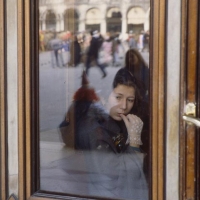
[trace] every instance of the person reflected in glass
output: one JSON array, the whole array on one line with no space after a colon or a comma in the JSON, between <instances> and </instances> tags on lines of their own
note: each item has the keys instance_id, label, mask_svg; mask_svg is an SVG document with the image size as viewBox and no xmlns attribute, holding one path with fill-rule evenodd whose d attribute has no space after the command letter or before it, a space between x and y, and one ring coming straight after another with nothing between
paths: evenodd
<instances>
[{"instance_id":1,"label":"person reflected in glass","mask_svg":"<svg viewBox=\"0 0 200 200\"><path fill-rule=\"evenodd\" d=\"M81 57L81 47L79 42L78 39L77 35L74 33L72 33L71 37L72 39L70 47L70 57L69 66L74 67L78 66L79 63L80 65Z\"/></svg>"},{"instance_id":2,"label":"person reflected in glass","mask_svg":"<svg viewBox=\"0 0 200 200\"><path fill-rule=\"evenodd\" d=\"M64 67L65 65L62 53L63 43L63 42L59 37L58 39L57 34L56 32L52 33L54 34L53 38L49 41L49 45L51 49L51 53L52 65L53 67L57 66L58 67Z\"/></svg>"},{"instance_id":3,"label":"person reflected in glass","mask_svg":"<svg viewBox=\"0 0 200 200\"><path fill-rule=\"evenodd\" d=\"M96 30L91 32L92 38L90 42L90 43L87 54L86 65L86 72L87 76L89 74L89 70L91 65L91 62L94 60L95 61L97 66L98 66L102 73L102 78L104 78L108 75L107 74L105 70L105 66L104 65L99 63L98 58L99 54L99 50L103 42L103 38L100 33Z\"/></svg>"},{"instance_id":4,"label":"person reflected in glass","mask_svg":"<svg viewBox=\"0 0 200 200\"><path fill-rule=\"evenodd\" d=\"M93 143L96 139L96 136L94 134L92 135L90 130L97 126L99 121L106 120L109 116L100 102L100 99L95 90L90 84L85 71L83 71L82 76L81 83L81 87L75 92L73 96L73 100L65 117L63 122L60 125L60 129L63 141L68 147L71 147L77 150L91 150L95 148Z\"/></svg>"},{"instance_id":5,"label":"person reflected in glass","mask_svg":"<svg viewBox=\"0 0 200 200\"><path fill-rule=\"evenodd\" d=\"M148 101L149 95L149 68L143 57L140 52L136 49L130 49L126 52L125 59L125 68L129 70L140 82L141 85L140 86L141 91L144 100Z\"/></svg>"}]
</instances>

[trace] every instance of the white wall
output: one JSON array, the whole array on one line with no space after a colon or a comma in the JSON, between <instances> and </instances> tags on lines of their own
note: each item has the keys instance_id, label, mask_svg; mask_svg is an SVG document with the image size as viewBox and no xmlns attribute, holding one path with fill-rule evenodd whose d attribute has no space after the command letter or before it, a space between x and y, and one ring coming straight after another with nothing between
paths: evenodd
<instances>
[{"instance_id":1,"label":"white wall","mask_svg":"<svg viewBox=\"0 0 200 200\"><path fill-rule=\"evenodd\" d=\"M9 189L9 194L15 193L16 195L18 192L18 118L17 105L18 101L17 92L17 1L8 0L6 1L7 7L7 62L7 92L8 114L8 122L7 120L8 126L8 169Z\"/></svg>"},{"instance_id":2,"label":"white wall","mask_svg":"<svg viewBox=\"0 0 200 200\"><path fill-rule=\"evenodd\" d=\"M166 74L167 80L167 112L166 116L167 120L166 141L167 141L166 148L167 155L166 162L166 200L179 200L179 112L180 114L179 107L179 91L180 69L180 43L181 37L180 32L181 26L181 0L168 0L168 15L167 22L168 20L167 31L167 42L166 40L167 48L167 70Z\"/></svg>"}]
</instances>

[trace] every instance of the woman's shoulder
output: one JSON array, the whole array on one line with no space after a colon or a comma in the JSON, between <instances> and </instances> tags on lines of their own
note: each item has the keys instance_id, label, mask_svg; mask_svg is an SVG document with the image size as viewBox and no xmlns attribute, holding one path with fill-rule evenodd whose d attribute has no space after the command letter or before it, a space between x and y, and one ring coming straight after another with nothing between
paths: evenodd
<instances>
[{"instance_id":1,"label":"woman's shoulder","mask_svg":"<svg viewBox=\"0 0 200 200\"><path fill-rule=\"evenodd\" d=\"M108 119L109 115L108 113L100 102L95 102L91 103L88 113L89 116L101 117L102 119L102 117L106 119Z\"/></svg>"}]
</instances>

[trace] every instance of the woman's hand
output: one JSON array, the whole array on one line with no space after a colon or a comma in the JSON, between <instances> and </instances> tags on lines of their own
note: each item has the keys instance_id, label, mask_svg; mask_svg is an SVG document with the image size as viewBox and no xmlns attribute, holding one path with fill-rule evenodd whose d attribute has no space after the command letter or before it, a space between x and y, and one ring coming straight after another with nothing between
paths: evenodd
<instances>
[{"instance_id":1,"label":"woman's hand","mask_svg":"<svg viewBox=\"0 0 200 200\"><path fill-rule=\"evenodd\" d=\"M141 132L143 127L143 123L141 119L135 115L131 114L129 114L126 116L122 114L121 115L121 116L123 120L124 121L128 132L128 136L129 144L130 146L139 147L139 145L142 145L141 136Z\"/></svg>"}]
</instances>

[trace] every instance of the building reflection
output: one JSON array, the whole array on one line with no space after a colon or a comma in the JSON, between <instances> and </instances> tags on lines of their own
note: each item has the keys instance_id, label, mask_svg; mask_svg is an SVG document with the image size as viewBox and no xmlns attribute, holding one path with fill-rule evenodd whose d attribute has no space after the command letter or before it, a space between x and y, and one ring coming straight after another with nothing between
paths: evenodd
<instances>
[{"instance_id":1,"label":"building reflection","mask_svg":"<svg viewBox=\"0 0 200 200\"><path fill-rule=\"evenodd\" d=\"M135 34L139 34L142 30L146 31L149 30L150 0L104 0L100 1L92 0L40 0L39 3L40 27L40 30L46 31L49 30L54 30L57 32L67 31L74 32L81 32L91 30L97 30L104 35L107 32L121 32L122 37L126 37L127 33L131 31Z\"/></svg>"}]
</instances>

